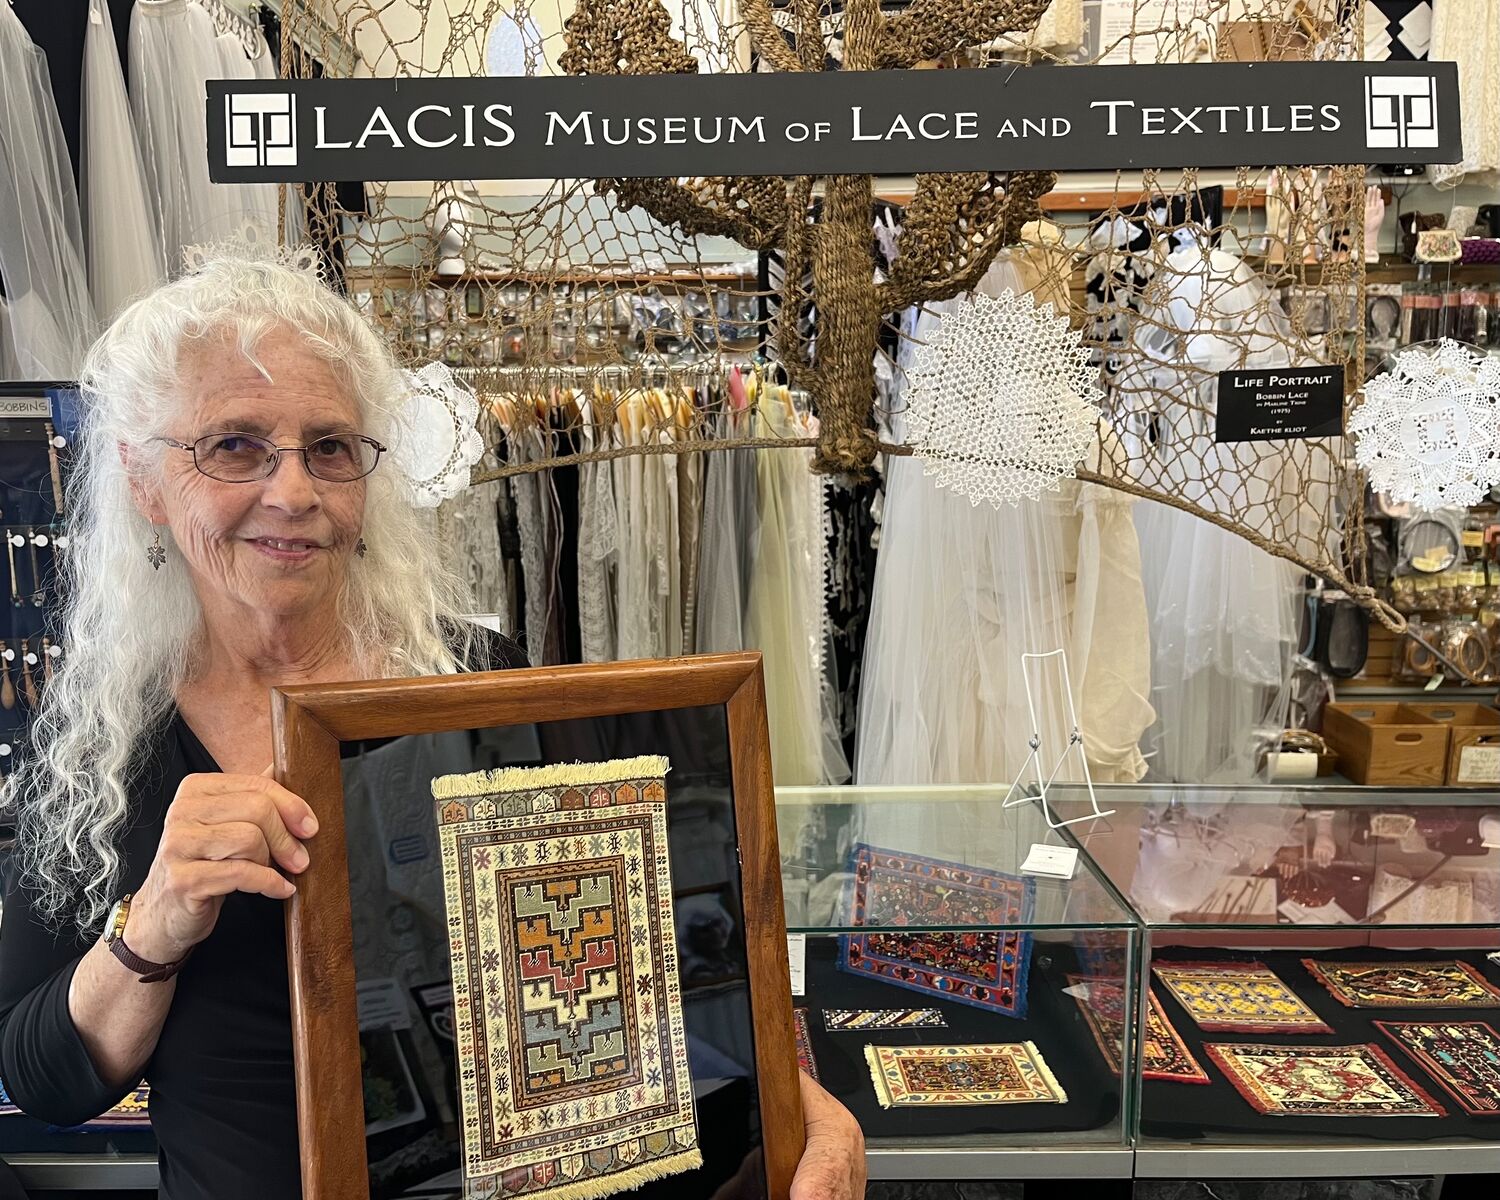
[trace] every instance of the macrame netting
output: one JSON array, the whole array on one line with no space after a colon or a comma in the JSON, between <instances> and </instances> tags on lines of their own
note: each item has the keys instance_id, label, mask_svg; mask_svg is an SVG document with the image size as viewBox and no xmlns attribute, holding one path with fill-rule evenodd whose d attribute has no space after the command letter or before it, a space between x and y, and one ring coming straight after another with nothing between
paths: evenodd
<instances>
[{"instance_id":1,"label":"macrame netting","mask_svg":"<svg viewBox=\"0 0 1500 1200\"><path fill-rule=\"evenodd\" d=\"M755 444L813 446L818 471L864 473L883 448L873 383L896 313L970 292L1004 245L1031 245L1057 179L1047 171L927 176L890 184L903 208L898 254L886 275L875 273L872 204L888 182L865 177L543 180L482 190L463 215L465 274L453 280L435 276L449 187L366 183L366 212L333 185L307 186L314 234L358 301L412 367L439 358L458 368L482 397L623 394L633 385L703 382L757 353L785 372L819 417L817 436L743 430L711 400L627 437L562 406L541 452L475 471L478 483L559 463ZM1057 293L1108 383L1103 419L1116 435L1095 440L1077 475L1199 515L1377 605L1360 572L1364 481L1345 439L1241 444L1231 461L1187 453L1214 421L1213 373L1224 355L1131 385L1128 366L1194 335L1219 337L1230 359L1244 350L1239 329L1273 330L1278 362L1345 366L1353 411L1364 352L1361 321L1324 329L1295 308L1282 316L1280 293L1289 286L1327 289L1351 313L1363 312L1363 168L1345 167L1274 172L1245 166L1224 182L1222 210L1199 203L1210 188L1197 170L1118 175L1088 228L1068 231L1107 266L1106 287L1095 296L1082 289L1084 255L1055 254L1038 293ZM1207 0L1160 9L1085 54L1067 44L1083 27L1072 1L982 0L844 0L472 0L289 0L283 7L282 71L293 76L549 75L950 68L1007 70L1014 61L1077 70L1097 61L1190 62L1223 57L1359 58L1364 6L1344 0ZM1248 307L1226 316L1211 250L1233 252L1255 284L1235 294ZM766 285L765 255L783 267L775 293ZM1134 327L1128 340L1109 337L1124 322Z\"/></svg>"}]
</instances>

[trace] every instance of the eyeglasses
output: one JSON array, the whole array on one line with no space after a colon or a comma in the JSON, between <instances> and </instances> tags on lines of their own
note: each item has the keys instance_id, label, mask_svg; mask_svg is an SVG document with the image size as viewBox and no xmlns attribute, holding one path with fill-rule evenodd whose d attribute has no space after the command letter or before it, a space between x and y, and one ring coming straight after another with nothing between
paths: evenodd
<instances>
[{"instance_id":1,"label":"eyeglasses","mask_svg":"<svg viewBox=\"0 0 1500 1200\"><path fill-rule=\"evenodd\" d=\"M191 452L198 472L221 482L251 482L269 478L278 467L283 453L301 454L308 473L317 479L333 482L351 482L364 477L374 470L387 447L370 437L353 434L330 435L308 445L281 447L261 437L237 432L223 432L204 435L190 444L163 437L154 439L177 449Z\"/></svg>"}]
</instances>

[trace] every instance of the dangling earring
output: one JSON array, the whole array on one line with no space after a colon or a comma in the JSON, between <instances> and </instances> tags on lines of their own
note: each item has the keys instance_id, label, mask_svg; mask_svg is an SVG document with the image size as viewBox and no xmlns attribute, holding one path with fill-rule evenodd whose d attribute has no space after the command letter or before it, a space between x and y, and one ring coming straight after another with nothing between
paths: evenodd
<instances>
[{"instance_id":1,"label":"dangling earring","mask_svg":"<svg viewBox=\"0 0 1500 1200\"><path fill-rule=\"evenodd\" d=\"M364 539L361 536L357 541L354 549L357 556L361 558L366 556L368 548Z\"/></svg>"},{"instance_id":2,"label":"dangling earring","mask_svg":"<svg viewBox=\"0 0 1500 1200\"><path fill-rule=\"evenodd\" d=\"M147 548L146 553L148 561L155 570L159 570L164 564L166 560L166 553L161 540L159 529L154 529L152 542Z\"/></svg>"}]
</instances>

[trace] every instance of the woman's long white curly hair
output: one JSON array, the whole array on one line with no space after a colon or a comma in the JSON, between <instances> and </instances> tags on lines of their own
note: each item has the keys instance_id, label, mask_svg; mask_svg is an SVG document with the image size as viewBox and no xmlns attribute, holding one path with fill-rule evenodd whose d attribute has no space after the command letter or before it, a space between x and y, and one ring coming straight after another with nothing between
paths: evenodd
<instances>
[{"instance_id":1,"label":"woman's long white curly hair","mask_svg":"<svg viewBox=\"0 0 1500 1200\"><path fill-rule=\"evenodd\" d=\"M118 896L118 838L130 819L130 786L152 738L170 717L178 688L193 672L201 634L201 607L167 535L168 563L153 571L145 552L154 530L132 501L130 473L160 473L166 449L151 439L174 432L186 404L178 368L185 350L225 337L254 364L257 344L271 331L290 329L331 366L360 406L363 431L388 446L396 435L396 410L405 393L400 372L388 348L354 308L310 271L272 261L223 256L157 289L127 308L89 350L81 374L82 428L68 491L70 548L60 559L65 574L64 659L45 691L32 731L32 745L13 778L22 870L39 916L53 924L97 925ZM351 652L368 677L448 673L471 653L462 614L472 611L466 582L442 566L394 464L386 460L369 478L362 530L368 554L353 560L338 604Z\"/></svg>"}]
</instances>

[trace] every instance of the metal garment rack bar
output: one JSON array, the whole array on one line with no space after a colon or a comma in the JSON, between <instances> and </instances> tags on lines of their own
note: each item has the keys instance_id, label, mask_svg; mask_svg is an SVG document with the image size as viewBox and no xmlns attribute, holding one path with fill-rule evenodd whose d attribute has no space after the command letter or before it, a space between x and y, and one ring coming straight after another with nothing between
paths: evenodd
<instances>
[{"instance_id":1,"label":"metal garment rack bar","mask_svg":"<svg viewBox=\"0 0 1500 1200\"><path fill-rule=\"evenodd\" d=\"M613 363L599 365L565 364L542 366L460 367L452 369L454 377L476 389L492 392L542 391L553 387L575 387L600 384L622 390L680 385L700 385L721 379L733 368L733 364L702 362L673 367L655 364L649 366ZM795 405L806 410L810 396L801 388L788 388Z\"/></svg>"}]
</instances>

